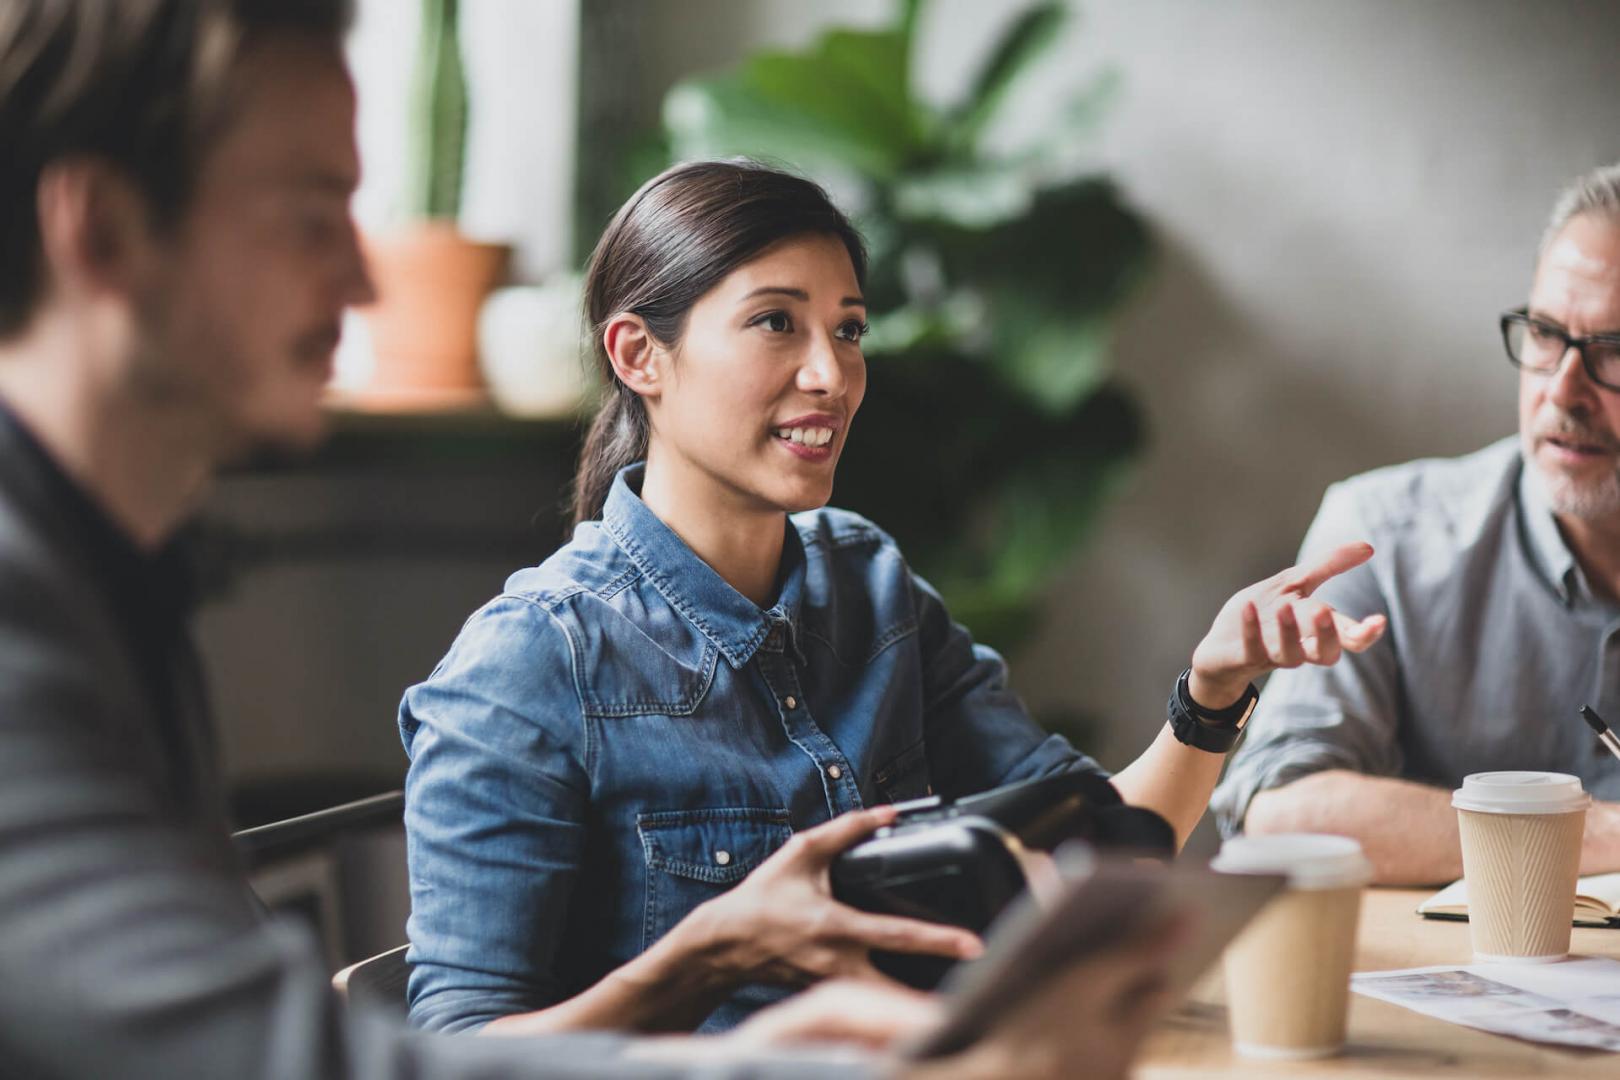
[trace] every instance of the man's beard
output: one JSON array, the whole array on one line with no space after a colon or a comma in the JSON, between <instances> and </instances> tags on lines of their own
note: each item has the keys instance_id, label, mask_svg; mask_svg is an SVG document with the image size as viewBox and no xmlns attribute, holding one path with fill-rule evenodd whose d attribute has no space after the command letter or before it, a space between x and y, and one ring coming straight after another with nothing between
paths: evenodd
<instances>
[{"instance_id":1,"label":"man's beard","mask_svg":"<svg viewBox=\"0 0 1620 1080\"><path fill-rule=\"evenodd\" d=\"M1522 451L1525 457L1535 463L1553 513L1583 520L1593 520L1620 514L1620 465L1591 478L1575 477L1559 469L1541 467L1533 450L1538 440L1550 436L1614 449L1614 440L1585 421L1556 409L1548 408L1537 413L1529 430L1521 432Z\"/></svg>"}]
</instances>

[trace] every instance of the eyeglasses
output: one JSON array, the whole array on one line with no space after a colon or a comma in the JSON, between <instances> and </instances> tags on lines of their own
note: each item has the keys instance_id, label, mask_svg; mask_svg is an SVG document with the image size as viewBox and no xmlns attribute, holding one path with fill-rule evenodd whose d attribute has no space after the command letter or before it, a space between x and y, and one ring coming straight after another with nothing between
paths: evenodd
<instances>
[{"instance_id":1,"label":"eyeglasses","mask_svg":"<svg viewBox=\"0 0 1620 1080\"><path fill-rule=\"evenodd\" d=\"M1557 372L1568 350L1573 347L1577 350L1586 373L1593 383L1608 390L1620 392L1620 334L1601 334L1582 337L1573 336L1560 327L1531 316L1522 308L1500 315L1500 327L1508 357L1515 366L1537 374L1550 375Z\"/></svg>"}]
</instances>

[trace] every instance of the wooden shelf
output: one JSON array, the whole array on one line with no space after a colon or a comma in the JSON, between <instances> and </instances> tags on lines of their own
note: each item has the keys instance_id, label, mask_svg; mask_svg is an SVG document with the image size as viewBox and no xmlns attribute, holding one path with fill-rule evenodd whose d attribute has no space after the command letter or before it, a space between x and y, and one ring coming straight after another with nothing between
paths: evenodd
<instances>
[{"instance_id":1,"label":"wooden shelf","mask_svg":"<svg viewBox=\"0 0 1620 1080\"><path fill-rule=\"evenodd\" d=\"M585 416L519 417L503 413L481 392L476 397L440 398L437 407L427 408L424 399L417 399L409 409L385 408L374 400L364 402L333 394L322 404L331 423L328 435L314 452L299 454L264 453L227 471L242 474L382 466L395 467L454 466L505 459L567 456L570 465L583 439L587 421Z\"/></svg>"},{"instance_id":2,"label":"wooden shelf","mask_svg":"<svg viewBox=\"0 0 1620 1080\"><path fill-rule=\"evenodd\" d=\"M486 389L482 387L417 390L404 389L358 392L328 389L323 396L323 406L332 413L379 415L451 414L490 411L498 411Z\"/></svg>"}]
</instances>

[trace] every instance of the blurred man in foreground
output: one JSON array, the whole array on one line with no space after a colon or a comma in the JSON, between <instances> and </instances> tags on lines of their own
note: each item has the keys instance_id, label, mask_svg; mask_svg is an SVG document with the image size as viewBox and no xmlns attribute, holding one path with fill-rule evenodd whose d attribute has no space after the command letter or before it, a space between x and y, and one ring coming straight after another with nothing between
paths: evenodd
<instances>
[{"instance_id":1,"label":"blurred man in foreground","mask_svg":"<svg viewBox=\"0 0 1620 1080\"><path fill-rule=\"evenodd\" d=\"M1304 542L1304 559L1351 536L1371 540L1380 557L1324 585L1321 596L1350 615L1387 614L1391 631L1374 648L1332 667L1282 671L1273 677L1251 723L1248 738L1212 802L1223 830L1336 832L1359 838L1384 883L1430 883L1462 876L1453 789L1471 772L1526 769L1575 773L1597 800L1587 814L1581 873L1620 870L1620 767L1576 714L1585 702L1610 719L1620 719L1620 165L1579 178L1560 198L1543 239L1527 307L1500 316L1507 357L1519 370L1519 433L1461 459L1421 461L1372 472L1331 487Z\"/></svg>"},{"instance_id":2,"label":"blurred man in foreground","mask_svg":"<svg viewBox=\"0 0 1620 1080\"><path fill-rule=\"evenodd\" d=\"M173 537L221 464L261 446L307 447L321 435L319 403L345 307L371 296L347 206L359 172L352 134L354 99L340 50L348 6L340 0L0 0L0 722L0 1074L25 1077L768 1076L825 1075L826 1061L774 1050L784 1043L828 1038L880 1047L937 1022L938 1002L885 985L832 983L767 1012L728 1038L635 1040L605 1034L526 1039L429 1037L339 1010L308 940L260 920L229 846L210 723L186 626L186 579ZM1080 1054L1102 1076L1122 1075L1159 1004L1151 991L1173 942L1136 942L1053 981L1022 1015L964 1054L921 1070L873 1054L842 1059L853 1072L951 1076L1061 1075Z\"/></svg>"}]
</instances>

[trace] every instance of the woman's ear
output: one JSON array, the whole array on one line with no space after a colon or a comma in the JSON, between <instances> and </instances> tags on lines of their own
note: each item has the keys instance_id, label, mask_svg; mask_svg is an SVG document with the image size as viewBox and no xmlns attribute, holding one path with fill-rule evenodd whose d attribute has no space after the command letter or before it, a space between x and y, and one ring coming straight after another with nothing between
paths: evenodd
<instances>
[{"instance_id":1,"label":"woman's ear","mask_svg":"<svg viewBox=\"0 0 1620 1080\"><path fill-rule=\"evenodd\" d=\"M656 399L662 387L663 361L667 353L653 336L640 316L625 311L610 318L602 331L604 350L619 381L643 398Z\"/></svg>"}]
</instances>

